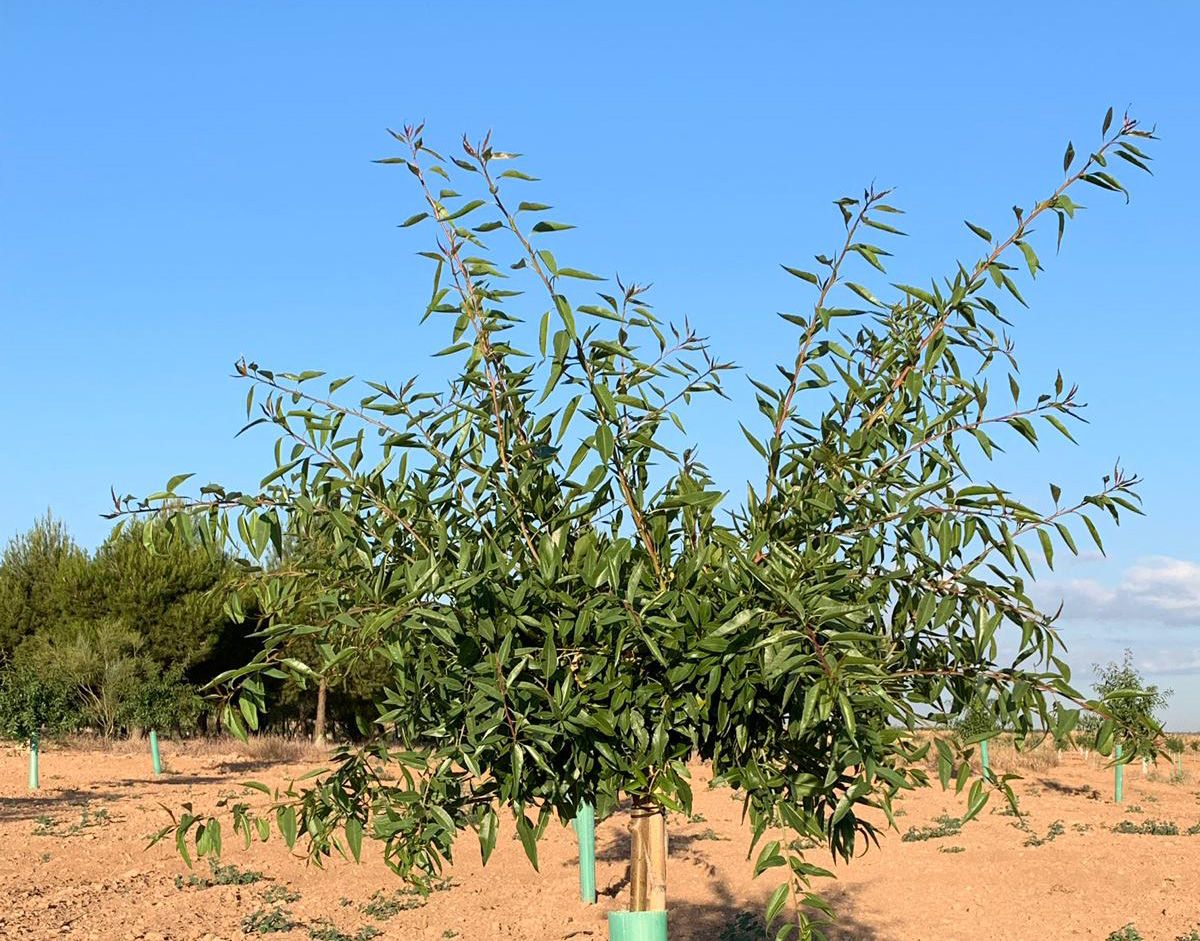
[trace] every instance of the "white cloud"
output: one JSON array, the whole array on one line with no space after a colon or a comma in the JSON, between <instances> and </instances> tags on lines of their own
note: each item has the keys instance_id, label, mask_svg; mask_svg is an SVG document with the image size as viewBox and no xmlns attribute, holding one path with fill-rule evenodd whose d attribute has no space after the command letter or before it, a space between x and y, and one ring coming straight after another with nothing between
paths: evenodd
<instances>
[{"instance_id":1,"label":"white cloud","mask_svg":"<svg viewBox=\"0 0 1200 941\"><path fill-rule=\"evenodd\" d=\"M1148 673L1158 675L1193 675L1200 674L1200 648L1189 652L1180 651L1176 652L1158 653L1146 659L1142 665Z\"/></svg>"},{"instance_id":2,"label":"white cloud","mask_svg":"<svg viewBox=\"0 0 1200 941\"><path fill-rule=\"evenodd\" d=\"M1062 601L1064 619L1118 622L1149 622L1167 625L1200 625L1200 562L1161 556L1143 558L1129 567L1113 583L1087 578L1042 583L1039 594L1053 606Z\"/></svg>"}]
</instances>

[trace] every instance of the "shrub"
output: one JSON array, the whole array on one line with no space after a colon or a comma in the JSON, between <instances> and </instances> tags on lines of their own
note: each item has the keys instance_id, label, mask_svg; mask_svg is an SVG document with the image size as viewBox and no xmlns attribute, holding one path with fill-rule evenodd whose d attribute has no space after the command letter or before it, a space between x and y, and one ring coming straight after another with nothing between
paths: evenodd
<instances>
[{"instance_id":1,"label":"shrub","mask_svg":"<svg viewBox=\"0 0 1200 941\"><path fill-rule=\"evenodd\" d=\"M181 667L177 665L163 669L147 663L144 673L133 684L119 710L119 718L128 727L146 730L173 731L178 733L186 729L194 729L203 708L203 701L193 686L184 681Z\"/></svg>"},{"instance_id":2,"label":"shrub","mask_svg":"<svg viewBox=\"0 0 1200 941\"><path fill-rule=\"evenodd\" d=\"M83 720L78 704L66 682L57 674L45 676L31 666L22 664L10 664L0 675L0 736L27 744L37 738L63 733L79 727Z\"/></svg>"}]
</instances>

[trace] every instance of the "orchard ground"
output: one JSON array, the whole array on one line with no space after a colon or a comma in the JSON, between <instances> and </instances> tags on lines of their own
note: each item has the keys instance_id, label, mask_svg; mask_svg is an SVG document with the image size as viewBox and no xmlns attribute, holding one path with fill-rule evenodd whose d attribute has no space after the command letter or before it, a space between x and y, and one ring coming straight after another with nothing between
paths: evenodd
<instances>
[{"instance_id":1,"label":"orchard ground","mask_svg":"<svg viewBox=\"0 0 1200 941\"><path fill-rule=\"evenodd\" d=\"M597 825L597 906L580 904L572 829L552 824L540 850L540 873L532 870L516 840L503 835L488 868L482 868L474 835L463 837L445 885L426 899L410 894L373 853L359 866L335 858L321 871L290 855L278 838L247 850L227 831L222 871L214 873L206 862L189 871L168 840L146 850L150 835L169 821L162 805L210 810L221 796L237 795L248 778L281 785L320 764L320 753L284 743L248 748L232 741L163 744L166 774L153 781L148 753L137 742L107 748L64 746L43 749L41 791L27 792L25 754L10 747L0 753L0 938L118 941L225 941L263 934L286 940L363 941L367 939L512 939L518 941L605 939L605 913L627 902L628 839L622 814ZM901 840L910 827L945 832L945 820L965 812L964 797L935 786L902 798L895 832L821 886L840 916L831 938L909 941L998 937L1013 941L1073 938L1100 939L1131 921L1146 941L1170 941L1200 926L1200 835L1186 832L1200 822L1200 753L1187 748L1180 781L1165 761L1144 776L1139 762L1127 768L1124 804L1113 804L1112 770L1078 753L1042 752L1021 761L1019 821L997 798L960 832L919 840ZM669 903L672 941L758 941L757 918L774 884L771 873L752 880L740 805L727 790L709 788L706 768L695 767L695 815L670 819ZM1179 835L1113 832L1118 825L1147 830L1151 821L1175 823ZM998 745L992 750L998 771L1015 759ZM825 865L826 854L816 850L812 860Z\"/></svg>"}]
</instances>

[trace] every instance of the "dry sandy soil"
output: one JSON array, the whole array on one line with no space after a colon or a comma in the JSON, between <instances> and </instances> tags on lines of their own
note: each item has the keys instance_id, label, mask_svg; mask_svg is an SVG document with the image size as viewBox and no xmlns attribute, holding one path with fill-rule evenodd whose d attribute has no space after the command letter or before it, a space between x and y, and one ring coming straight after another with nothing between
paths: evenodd
<instances>
[{"instance_id":1,"label":"dry sandy soil","mask_svg":"<svg viewBox=\"0 0 1200 941\"><path fill-rule=\"evenodd\" d=\"M238 752L234 744L192 748L164 742L168 774L152 781L146 754L131 747L112 750L48 749L42 756L42 790L25 791L25 754L12 749L0 752L0 938L207 941L245 939L244 919L279 906L296 927L265 937L283 939L516 939L522 941L606 939L605 911L625 905L627 835L619 816L597 825L599 905L580 904L572 830L553 826L541 848L541 873L532 871L516 841L503 836L487 870L481 868L474 835L464 837L450 887L422 902L397 891L401 884L374 858L358 866L337 860L322 871L307 866L275 840L246 852L227 835L225 862L264 874L255 884L195 886L188 877L212 877L205 865L190 872L167 842L146 850L147 837L167 821L161 805L209 808L249 776L281 785L313 765L265 762ZM1200 759L1189 750L1182 784L1129 768L1124 806L1113 805L1111 772L1070 753L1054 766L1027 770L1018 787L1027 830L994 802L956 837L904 842L897 833L847 867L826 890L841 918L834 938L882 941L1103 938L1130 921L1147 941L1170 941L1200 926L1200 836L1184 832L1200 820ZM768 876L753 881L746 858L747 836L729 792L707 789L705 769L697 768L695 820L672 819L669 880L671 935L674 941L756 941L762 936L734 927L756 916L773 886ZM962 799L935 786L902 801L901 830L964 812ZM1115 824L1149 819L1175 821L1180 836L1127 835L1110 832ZM1063 833L1041 845L1026 845L1031 833L1043 839L1058 820Z\"/></svg>"}]
</instances>

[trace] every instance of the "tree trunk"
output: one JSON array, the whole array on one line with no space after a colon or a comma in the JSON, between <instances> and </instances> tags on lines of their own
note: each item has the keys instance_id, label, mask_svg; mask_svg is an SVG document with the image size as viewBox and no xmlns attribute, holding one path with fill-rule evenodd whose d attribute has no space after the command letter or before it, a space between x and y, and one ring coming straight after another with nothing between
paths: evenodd
<instances>
[{"instance_id":1,"label":"tree trunk","mask_svg":"<svg viewBox=\"0 0 1200 941\"><path fill-rule=\"evenodd\" d=\"M325 738L327 691L327 685L325 679L321 679L318 686L316 711L314 725L313 742L318 745L324 744Z\"/></svg>"},{"instance_id":2,"label":"tree trunk","mask_svg":"<svg viewBox=\"0 0 1200 941\"><path fill-rule=\"evenodd\" d=\"M631 836L630 873L631 911L657 911L666 909L666 868L667 852L666 819L665 811L661 806L649 801L636 801L631 814L630 831Z\"/></svg>"}]
</instances>

